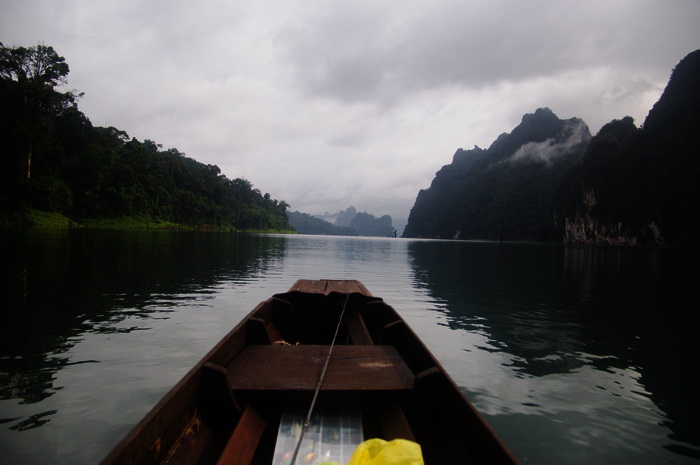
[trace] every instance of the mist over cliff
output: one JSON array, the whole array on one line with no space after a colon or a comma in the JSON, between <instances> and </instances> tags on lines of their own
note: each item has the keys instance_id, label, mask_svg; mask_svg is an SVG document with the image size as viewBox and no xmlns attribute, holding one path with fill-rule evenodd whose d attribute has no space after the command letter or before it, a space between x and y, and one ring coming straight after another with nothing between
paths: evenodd
<instances>
[{"instance_id":1,"label":"mist over cliff","mask_svg":"<svg viewBox=\"0 0 700 465\"><path fill-rule=\"evenodd\" d=\"M592 137L586 124L579 118L561 120L547 107L523 116L521 123L509 133L500 135L488 149L457 150L451 163L438 171L429 188L420 191L411 211L403 237L467 239L561 241L568 243L623 245L673 245L694 244L700 237L700 115L700 50L688 54L675 68L665 90L640 128L630 116L613 120Z\"/></svg>"},{"instance_id":2,"label":"mist over cliff","mask_svg":"<svg viewBox=\"0 0 700 465\"><path fill-rule=\"evenodd\" d=\"M520 124L509 133L503 133L487 150L476 147L470 150L459 149L454 155L452 163L439 170L429 188L420 191L410 214L403 237L418 237L497 240L501 238L510 239L552 240L551 215L551 200L556 187L568 169L582 158L591 136L588 126L578 118L561 120L549 108L540 108L533 113L524 115Z\"/></svg>"},{"instance_id":3,"label":"mist over cliff","mask_svg":"<svg viewBox=\"0 0 700 465\"><path fill-rule=\"evenodd\" d=\"M686 56L674 69L667 86L659 100L652 108L642 126L638 128L630 117L614 120L602 127L590 144L582 163L568 173L555 196L555 215L557 234L567 243L630 245L646 244L665 245L695 244L700 237L700 182L700 62L700 49Z\"/></svg>"}]
</instances>

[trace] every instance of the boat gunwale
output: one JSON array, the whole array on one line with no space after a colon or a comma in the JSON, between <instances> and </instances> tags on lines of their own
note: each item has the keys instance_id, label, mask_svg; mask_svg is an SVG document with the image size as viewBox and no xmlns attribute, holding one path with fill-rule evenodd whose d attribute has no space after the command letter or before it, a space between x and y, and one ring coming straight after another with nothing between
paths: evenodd
<instances>
[{"instance_id":1,"label":"boat gunwale","mask_svg":"<svg viewBox=\"0 0 700 465\"><path fill-rule=\"evenodd\" d=\"M380 304L398 326L403 335L410 341L409 354L418 348L431 367L414 373L417 383L428 378L452 394L467 410L460 415L470 423L461 426L462 430L476 431L482 440L487 440L488 444L484 451L500 451L497 463L519 464L518 460L507 447L424 343L393 307L374 295L360 281L344 280L299 280L286 292L276 294L259 303L249 312L176 383L115 446L100 464L128 463L124 459L136 460L143 456L144 448L156 455L149 458L156 463L165 463L173 453L173 447L180 437L169 437L170 444L163 443L164 425L170 417L181 423L191 423L199 414L199 401L203 373L206 365L213 364L224 369L249 345L247 327L266 307L270 308L277 301L287 302L299 296L313 297L317 295L327 297L337 294L339 299L344 295L357 295L366 298L362 306ZM305 283L318 287L321 282L327 283L322 290L306 291ZM374 341L375 344L395 345L384 341ZM184 406L184 410L176 409L172 406ZM353 287L348 293L341 291ZM170 450L159 450L166 447Z\"/></svg>"}]
</instances>

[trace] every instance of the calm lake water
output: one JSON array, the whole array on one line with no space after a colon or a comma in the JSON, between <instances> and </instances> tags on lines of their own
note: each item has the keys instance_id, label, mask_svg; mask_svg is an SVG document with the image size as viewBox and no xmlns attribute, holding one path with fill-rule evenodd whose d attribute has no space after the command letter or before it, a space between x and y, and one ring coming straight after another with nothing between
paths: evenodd
<instances>
[{"instance_id":1,"label":"calm lake water","mask_svg":"<svg viewBox=\"0 0 700 465\"><path fill-rule=\"evenodd\" d=\"M536 464L628 464L697 463L700 459L700 383L698 379L697 292L700 282L698 255L695 251L576 247L550 245L277 235L251 235L150 231L1 231L0 261L0 464L69 464L98 462L190 367L261 300L287 289L299 278L358 279L400 312L522 462Z\"/></svg>"}]
</instances>

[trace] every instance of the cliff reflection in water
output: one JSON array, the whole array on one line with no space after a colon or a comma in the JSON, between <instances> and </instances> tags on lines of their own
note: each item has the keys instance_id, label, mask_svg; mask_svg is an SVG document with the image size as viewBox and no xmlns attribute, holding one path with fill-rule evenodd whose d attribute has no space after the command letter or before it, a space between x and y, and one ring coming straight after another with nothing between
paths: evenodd
<instances>
[{"instance_id":1,"label":"cliff reflection in water","mask_svg":"<svg viewBox=\"0 0 700 465\"><path fill-rule=\"evenodd\" d=\"M423 289L439 303L450 329L479 333L488 340L488 346L475 349L511 354L513 383L523 378L573 373L585 367L606 372L629 369L640 374L638 381L667 420L662 424L671 430L666 448L689 457L699 457L700 429L696 420L700 404L697 398L700 386L693 372L697 364L696 312L691 293L698 283L697 253L693 251L631 248L586 248L540 245L456 242L417 241L409 244L408 251L416 286Z\"/></svg>"},{"instance_id":2,"label":"cliff reflection in water","mask_svg":"<svg viewBox=\"0 0 700 465\"><path fill-rule=\"evenodd\" d=\"M90 231L32 230L26 231L3 231L2 265L0 279L3 300L0 328L0 400L18 399L21 404L35 404L54 394L60 388L53 385L59 370L71 363L64 354L78 342L82 333L128 332L148 329L148 320L171 312L180 305L203 305L221 282L229 286L244 282L284 255L287 241L282 237L209 233L205 234L159 231ZM0 418L0 423L10 423L9 428L20 430L41 426L54 411L48 411L30 418ZM118 324L130 316L143 323L138 326L124 327ZM99 360L82 360L76 363L99 363Z\"/></svg>"}]
</instances>

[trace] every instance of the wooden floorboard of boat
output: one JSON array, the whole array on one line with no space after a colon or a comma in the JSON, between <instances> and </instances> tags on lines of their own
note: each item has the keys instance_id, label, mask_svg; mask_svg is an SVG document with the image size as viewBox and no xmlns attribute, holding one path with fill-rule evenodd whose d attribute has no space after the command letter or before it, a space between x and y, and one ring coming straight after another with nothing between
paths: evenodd
<instances>
[{"instance_id":1,"label":"wooden floorboard of boat","mask_svg":"<svg viewBox=\"0 0 700 465\"><path fill-rule=\"evenodd\" d=\"M339 294L352 294L343 321L348 338L354 345L339 345L334 347L322 388L326 405L358 399L365 417L364 431L374 437L414 439L422 444L426 463L488 463L513 465L518 463L406 324L391 307L372 295L361 282L348 280L299 280L291 287L289 296L266 301L223 340L127 436L104 461L105 465L120 463L185 464L226 462L231 457L255 464L271 463L281 403L312 396L330 346L317 345L281 346L270 344L283 338L276 331L299 328L287 320L297 313L304 318L324 312L327 304L337 310ZM326 303L321 296L303 294L320 294L330 297ZM239 423L233 426L243 408Z\"/></svg>"}]
</instances>

